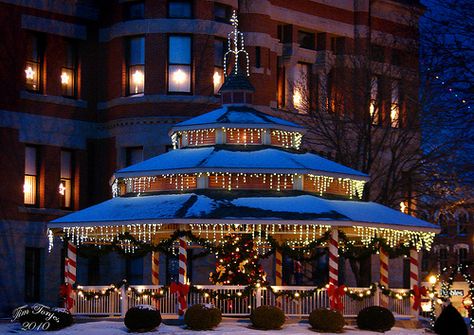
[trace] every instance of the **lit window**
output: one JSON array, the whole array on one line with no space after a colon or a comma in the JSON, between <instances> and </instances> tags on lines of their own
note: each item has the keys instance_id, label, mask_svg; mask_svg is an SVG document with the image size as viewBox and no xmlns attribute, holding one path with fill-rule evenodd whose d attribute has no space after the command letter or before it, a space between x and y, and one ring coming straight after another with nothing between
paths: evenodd
<instances>
[{"instance_id":1,"label":"lit window","mask_svg":"<svg viewBox=\"0 0 474 335\"><path fill-rule=\"evenodd\" d=\"M66 55L65 66L61 70L61 74L60 78L62 91L62 95L68 97L76 97L76 77L77 59L77 55L76 46L72 42L68 42L66 48Z\"/></svg>"},{"instance_id":2,"label":"lit window","mask_svg":"<svg viewBox=\"0 0 474 335\"><path fill-rule=\"evenodd\" d=\"M24 200L24 204L29 205L36 205L37 201L37 150L35 147L27 146L25 149L25 163L24 182L23 186Z\"/></svg>"},{"instance_id":3,"label":"lit window","mask_svg":"<svg viewBox=\"0 0 474 335\"><path fill-rule=\"evenodd\" d=\"M40 91L40 84L42 67L43 55L43 49L42 45L41 40L38 35L30 34L27 40L26 46L27 50L25 68L24 67L25 85L27 90L38 92Z\"/></svg>"},{"instance_id":4,"label":"lit window","mask_svg":"<svg viewBox=\"0 0 474 335\"><path fill-rule=\"evenodd\" d=\"M390 114L391 126L394 128L400 127L399 126L400 109L399 102L399 81L394 80L393 82L392 80L391 95L391 105Z\"/></svg>"},{"instance_id":5,"label":"lit window","mask_svg":"<svg viewBox=\"0 0 474 335\"><path fill-rule=\"evenodd\" d=\"M61 169L60 174L60 182L58 190L60 197L60 208L71 208L72 206L72 153L69 151L61 151L60 164Z\"/></svg>"},{"instance_id":6,"label":"lit window","mask_svg":"<svg viewBox=\"0 0 474 335\"><path fill-rule=\"evenodd\" d=\"M144 18L145 6L143 1L134 1L136 2L131 2L127 4L126 5L126 18L129 20L143 19Z\"/></svg>"},{"instance_id":7,"label":"lit window","mask_svg":"<svg viewBox=\"0 0 474 335\"><path fill-rule=\"evenodd\" d=\"M169 92L180 92L187 93L191 92L191 36L169 36L169 55L168 78L168 88Z\"/></svg>"},{"instance_id":8,"label":"lit window","mask_svg":"<svg viewBox=\"0 0 474 335\"><path fill-rule=\"evenodd\" d=\"M223 68L224 62L223 57L224 59L224 41L219 39L214 39L214 69L213 80L214 94L217 94L224 81L224 73Z\"/></svg>"},{"instance_id":9,"label":"lit window","mask_svg":"<svg viewBox=\"0 0 474 335\"><path fill-rule=\"evenodd\" d=\"M371 78L370 87L370 97L369 110L370 114L371 122L373 125L377 125L379 122L379 110L378 103L379 105L378 96L378 78L374 76L374 77Z\"/></svg>"},{"instance_id":10,"label":"lit window","mask_svg":"<svg viewBox=\"0 0 474 335\"><path fill-rule=\"evenodd\" d=\"M295 78L294 82L293 95L293 102L294 108L300 111L304 111L308 106L309 98L309 85L310 65L303 63L298 63L295 69L294 78Z\"/></svg>"},{"instance_id":11,"label":"lit window","mask_svg":"<svg viewBox=\"0 0 474 335\"><path fill-rule=\"evenodd\" d=\"M191 1L182 0L180 1L169 1L168 4L168 16L171 18L191 18L192 16L192 5Z\"/></svg>"},{"instance_id":12,"label":"lit window","mask_svg":"<svg viewBox=\"0 0 474 335\"><path fill-rule=\"evenodd\" d=\"M407 201L404 201L400 202L400 211L403 213L408 214L409 208L408 203Z\"/></svg>"},{"instance_id":13,"label":"lit window","mask_svg":"<svg viewBox=\"0 0 474 335\"><path fill-rule=\"evenodd\" d=\"M129 39L128 70L128 79L129 93L130 95L143 93L144 91L145 74L144 70L145 66L145 37L134 37Z\"/></svg>"}]
</instances>

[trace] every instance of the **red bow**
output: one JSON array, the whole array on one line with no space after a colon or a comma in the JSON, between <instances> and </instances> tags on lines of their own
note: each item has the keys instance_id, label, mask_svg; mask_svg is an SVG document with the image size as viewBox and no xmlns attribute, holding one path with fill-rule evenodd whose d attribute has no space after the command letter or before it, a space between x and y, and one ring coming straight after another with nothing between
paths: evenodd
<instances>
[{"instance_id":1,"label":"red bow","mask_svg":"<svg viewBox=\"0 0 474 335\"><path fill-rule=\"evenodd\" d=\"M187 308L187 305L186 298L189 292L190 288L190 286L185 284L180 283L172 282L170 286L170 293L178 293L178 301L180 305L180 311L178 311L182 314Z\"/></svg>"},{"instance_id":2,"label":"red bow","mask_svg":"<svg viewBox=\"0 0 474 335\"><path fill-rule=\"evenodd\" d=\"M339 287L333 284L330 284L328 289L328 293L330 304L330 308L342 312L344 307L343 305L342 298L344 296L345 292L345 286L343 285L339 286Z\"/></svg>"},{"instance_id":3,"label":"red bow","mask_svg":"<svg viewBox=\"0 0 474 335\"><path fill-rule=\"evenodd\" d=\"M415 284L413 287L413 292L414 302L412 307L414 311L415 310L418 311L421 305L421 297L423 296L427 296L428 294L428 290L423 286L419 287L419 286Z\"/></svg>"},{"instance_id":4,"label":"red bow","mask_svg":"<svg viewBox=\"0 0 474 335\"><path fill-rule=\"evenodd\" d=\"M73 308L74 304L74 300L72 297L74 291L72 287L69 283L67 283L60 286L60 296L64 298L65 298L65 307L69 310L71 310Z\"/></svg>"}]
</instances>

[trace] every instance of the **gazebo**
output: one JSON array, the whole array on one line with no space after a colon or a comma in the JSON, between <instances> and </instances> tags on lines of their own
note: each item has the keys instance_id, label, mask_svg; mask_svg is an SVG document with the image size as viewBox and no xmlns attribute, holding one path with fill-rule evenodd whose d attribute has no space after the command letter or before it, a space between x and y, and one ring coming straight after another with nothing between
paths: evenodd
<instances>
[{"instance_id":1,"label":"gazebo","mask_svg":"<svg viewBox=\"0 0 474 335\"><path fill-rule=\"evenodd\" d=\"M112 199L52 221L49 225L50 243L58 236L68 243L66 266L66 283L75 284L76 249L86 246L124 253L150 253L153 263L151 276L153 285L131 285L121 281L107 287L76 287L72 294L75 312L87 314L123 314L129 306L140 303L158 303L163 313L182 313L189 303L211 301L223 309L224 314L239 315L263 303L280 305L288 315L306 315L316 306L326 306L341 309L348 315L356 314L359 308L372 304L380 304L402 314L414 314L416 310L410 311L413 301L420 298L414 290L418 284L418 252L424 248L429 249L438 228L432 224L376 203L363 201L364 185L370 178L365 174L301 149L301 143L305 130L302 126L257 110L251 105L254 89L248 80L248 73L236 62L220 90L222 101L220 108L177 124L169 131L174 150L117 171L112 182ZM195 285L187 279L187 249L200 248L202 252L214 254L229 241L229 237L251 236L256 254L274 257L274 278L246 285ZM317 249L327 250L329 257L329 283L320 287L300 287L282 286L282 254L302 259ZM338 278L339 255L347 257L361 250L380 254L380 283L364 288L346 289ZM410 256L410 290L390 290L389 285L389 256ZM159 253L171 255L177 252L179 259L179 281L168 286L160 285ZM239 34L236 17L229 41ZM237 55L246 51L237 49L238 43L228 49Z\"/></svg>"}]
</instances>

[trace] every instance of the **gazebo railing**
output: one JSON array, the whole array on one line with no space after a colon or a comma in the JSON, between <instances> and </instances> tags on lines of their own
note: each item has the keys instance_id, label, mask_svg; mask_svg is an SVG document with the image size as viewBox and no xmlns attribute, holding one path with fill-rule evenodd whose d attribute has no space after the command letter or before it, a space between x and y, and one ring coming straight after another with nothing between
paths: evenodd
<instances>
[{"instance_id":1,"label":"gazebo railing","mask_svg":"<svg viewBox=\"0 0 474 335\"><path fill-rule=\"evenodd\" d=\"M188 305L203 303L212 303L221 310L224 316L247 316L252 309L262 305L272 305L280 307L286 315L300 317L309 315L313 309L329 307L329 301L327 291L323 289L308 296L302 293L315 289L314 287L304 286L272 286L274 290L283 290L287 292L299 293L301 297L297 299L292 299L282 296L278 298L269 290L264 288L256 289L253 294L248 297L238 297L231 299L213 299L194 292L188 294ZM168 292L162 297L158 299L153 298L149 295L138 297L133 290L127 291L126 287L122 287L120 291L112 292L108 295L104 296L97 295L97 298L86 299L74 293L75 303L72 312L77 315L108 316L123 316L130 307L143 304L156 306L163 315L178 315L178 304L176 292L172 294ZM361 301L351 299L347 296L343 296L344 316L356 316L360 310L366 307L379 304L381 291L377 290L373 296L365 298ZM389 308L396 316L410 317L412 313L409 299L402 300L390 298ZM195 285L200 289L211 290L226 294L242 290L242 286L229 286ZM137 290L148 290L159 293L162 286L156 285L131 285ZM105 291L110 286L82 286L81 291L86 292L94 292ZM407 292L407 289L391 289L396 292L401 293ZM363 292L364 288L354 288L354 290Z\"/></svg>"}]
</instances>

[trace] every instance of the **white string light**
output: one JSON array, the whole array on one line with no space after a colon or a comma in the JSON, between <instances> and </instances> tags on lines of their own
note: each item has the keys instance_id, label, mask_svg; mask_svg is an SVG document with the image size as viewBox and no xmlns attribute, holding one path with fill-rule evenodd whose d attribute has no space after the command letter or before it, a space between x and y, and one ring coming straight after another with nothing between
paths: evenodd
<instances>
[{"instance_id":1,"label":"white string light","mask_svg":"<svg viewBox=\"0 0 474 335\"><path fill-rule=\"evenodd\" d=\"M246 61L246 76L248 77L250 73L249 70L249 55L245 49L244 42L244 37L243 33L238 30L238 19L235 9L230 20L234 28L232 32L227 35L228 50L224 56L224 74L227 78L227 60L228 56L233 55L234 57L234 68L233 70L234 74L238 74L239 70L239 54L244 54Z\"/></svg>"},{"instance_id":2,"label":"white string light","mask_svg":"<svg viewBox=\"0 0 474 335\"><path fill-rule=\"evenodd\" d=\"M418 232L406 230L399 230L387 228L368 227L360 226L353 226L354 230L356 234L360 239L363 245L367 246L371 243L372 239L377 237L385 239L390 247L395 247L401 244L412 245L419 251L424 247L428 251L430 250L436 233L430 232Z\"/></svg>"}]
</instances>

